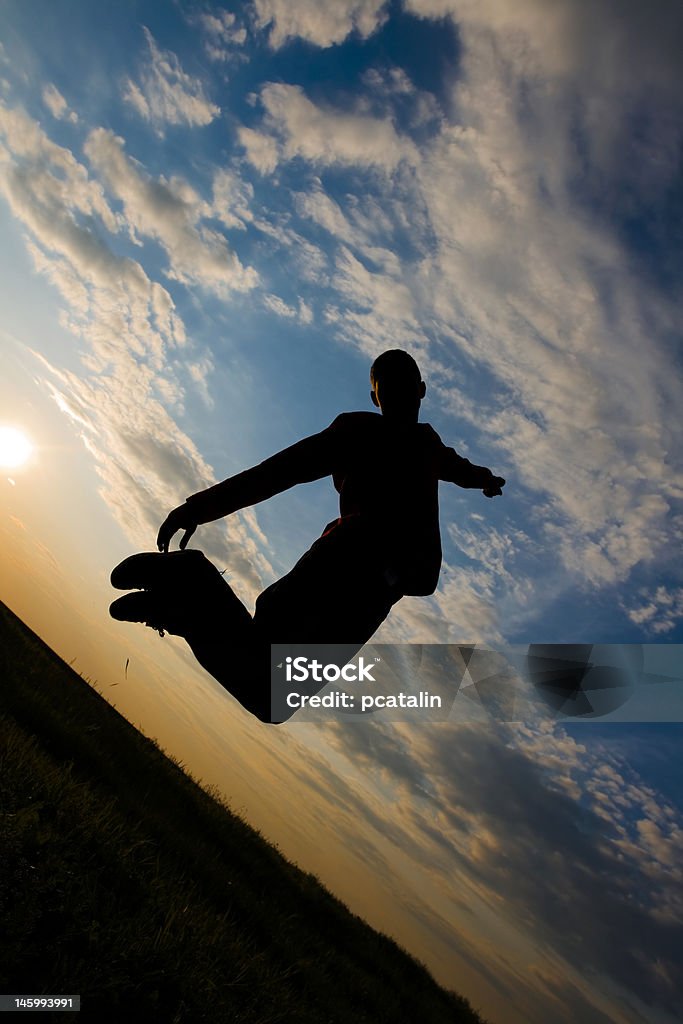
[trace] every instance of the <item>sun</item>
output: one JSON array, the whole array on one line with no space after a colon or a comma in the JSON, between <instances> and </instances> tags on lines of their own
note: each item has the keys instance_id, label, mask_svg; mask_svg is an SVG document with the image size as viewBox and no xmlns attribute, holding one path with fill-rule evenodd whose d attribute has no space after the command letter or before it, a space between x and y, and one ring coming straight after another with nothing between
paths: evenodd
<instances>
[{"instance_id":1,"label":"sun","mask_svg":"<svg viewBox=\"0 0 683 1024\"><path fill-rule=\"evenodd\" d=\"M22 431L10 426L0 426L0 466L7 469L14 469L22 466L28 461L34 449L30 441Z\"/></svg>"}]
</instances>

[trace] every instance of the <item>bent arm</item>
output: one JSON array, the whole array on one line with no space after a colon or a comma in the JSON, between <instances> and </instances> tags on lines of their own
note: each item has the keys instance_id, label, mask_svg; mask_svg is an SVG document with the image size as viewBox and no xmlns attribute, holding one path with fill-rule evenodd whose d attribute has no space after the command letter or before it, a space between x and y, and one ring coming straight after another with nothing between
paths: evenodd
<instances>
[{"instance_id":1,"label":"bent arm","mask_svg":"<svg viewBox=\"0 0 683 1024\"><path fill-rule=\"evenodd\" d=\"M333 423L330 427L287 448L256 466L227 479L186 499L185 506L194 522L198 524L209 522L241 509L258 503L299 483L310 482L331 474L333 470L336 435Z\"/></svg>"},{"instance_id":2,"label":"bent arm","mask_svg":"<svg viewBox=\"0 0 683 1024\"><path fill-rule=\"evenodd\" d=\"M297 484L311 481L332 474L337 446L337 419L326 430L304 439L252 468L188 497L184 504L172 510L160 527L157 538L157 545L160 551L167 552L174 535L181 530L185 531L179 545L183 550L198 526L264 500Z\"/></svg>"},{"instance_id":3,"label":"bent arm","mask_svg":"<svg viewBox=\"0 0 683 1024\"><path fill-rule=\"evenodd\" d=\"M506 481L501 477L495 476L489 468L475 465L465 458L461 456L452 448L442 445L439 464L439 479L454 483L463 488L480 489L488 496L502 493L501 489Z\"/></svg>"}]
</instances>

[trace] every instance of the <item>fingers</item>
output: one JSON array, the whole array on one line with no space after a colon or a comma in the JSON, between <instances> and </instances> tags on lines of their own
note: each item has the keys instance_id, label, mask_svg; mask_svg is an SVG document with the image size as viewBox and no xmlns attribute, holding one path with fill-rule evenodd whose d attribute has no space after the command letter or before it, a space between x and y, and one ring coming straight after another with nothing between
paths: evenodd
<instances>
[{"instance_id":1,"label":"fingers","mask_svg":"<svg viewBox=\"0 0 683 1024\"><path fill-rule=\"evenodd\" d=\"M196 530L196 526L192 524L192 526L186 529L183 536L180 541L179 546L181 550L185 549L190 539Z\"/></svg>"},{"instance_id":2,"label":"fingers","mask_svg":"<svg viewBox=\"0 0 683 1024\"><path fill-rule=\"evenodd\" d=\"M175 509L167 517L160 527L157 538L157 546L160 552L167 552L171 541L173 537L180 527L176 522Z\"/></svg>"},{"instance_id":3,"label":"fingers","mask_svg":"<svg viewBox=\"0 0 683 1024\"><path fill-rule=\"evenodd\" d=\"M173 535L171 532L170 536L165 528L166 524L164 523L160 529L157 538L157 547L160 552L167 552L170 540Z\"/></svg>"},{"instance_id":4,"label":"fingers","mask_svg":"<svg viewBox=\"0 0 683 1024\"><path fill-rule=\"evenodd\" d=\"M185 506L181 506L170 513L160 527L157 538L157 546L160 552L164 553L168 552L170 544L175 534L180 530L184 531L179 547L183 550L196 530L198 524L190 522Z\"/></svg>"}]
</instances>

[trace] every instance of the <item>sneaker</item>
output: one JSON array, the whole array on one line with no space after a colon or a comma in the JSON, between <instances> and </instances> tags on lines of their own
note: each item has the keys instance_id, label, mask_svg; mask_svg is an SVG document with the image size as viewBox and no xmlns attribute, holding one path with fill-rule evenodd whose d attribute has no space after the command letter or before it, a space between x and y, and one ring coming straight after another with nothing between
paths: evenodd
<instances>
[{"instance_id":1,"label":"sneaker","mask_svg":"<svg viewBox=\"0 0 683 1024\"><path fill-rule=\"evenodd\" d=\"M164 553L146 552L129 556L115 567L110 578L112 586L118 589L129 590L135 589L148 590L152 588L165 588L172 584L182 587L191 579L195 579L203 564L210 565L201 551L193 549Z\"/></svg>"},{"instance_id":2,"label":"sneaker","mask_svg":"<svg viewBox=\"0 0 683 1024\"><path fill-rule=\"evenodd\" d=\"M177 609L170 609L166 600L162 597L145 592L140 592L126 595L114 601L110 606L109 610L111 617L119 621L143 623L158 631L161 637L167 632L176 635L183 636L187 623L183 623Z\"/></svg>"}]
</instances>

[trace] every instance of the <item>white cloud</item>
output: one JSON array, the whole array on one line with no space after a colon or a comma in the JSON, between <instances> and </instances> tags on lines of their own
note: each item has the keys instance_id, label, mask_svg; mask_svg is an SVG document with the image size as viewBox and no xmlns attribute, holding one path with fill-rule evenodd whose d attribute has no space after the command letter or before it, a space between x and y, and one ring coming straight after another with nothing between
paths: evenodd
<instances>
[{"instance_id":1,"label":"white cloud","mask_svg":"<svg viewBox=\"0 0 683 1024\"><path fill-rule=\"evenodd\" d=\"M494 595L494 586L495 578L492 572L473 570L461 567L455 569L445 566L442 575L442 581L436 594L434 600L444 620L445 632L451 642L483 642L495 643L501 640L500 625Z\"/></svg>"},{"instance_id":2,"label":"white cloud","mask_svg":"<svg viewBox=\"0 0 683 1024\"><path fill-rule=\"evenodd\" d=\"M239 128L238 133L239 141L244 148L248 159L261 174L271 174L278 165L278 146L275 139L253 129L244 126Z\"/></svg>"},{"instance_id":3,"label":"white cloud","mask_svg":"<svg viewBox=\"0 0 683 1024\"><path fill-rule=\"evenodd\" d=\"M212 61L224 62L233 59L236 53L236 49L241 48L246 41L247 37L246 28L238 25L236 15L225 10L217 9L215 13L202 13L198 15L197 19L205 34L205 49L208 56Z\"/></svg>"},{"instance_id":4,"label":"white cloud","mask_svg":"<svg viewBox=\"0 0 683 1024\"><path fill-rule=\"evenodd\" d=\"M253 268L243 266L235 253L230 250L223 235L202 222L215 215L224 221L229 212L226 177L218 176L218 205L216 209L202 199L186 181L178 177L152 179L125 153L123 140L110 131L99 128L91 132L84 147L86 155L114 195L123 202L125 217L134 231L159 241L166 251L169 259L168 277L186 283L195 283L222 296L234 291L248 291L258 284L258 275ZM243 209L249 193L243 192L241 199Z\"/></svg>"},{"instance_id":5,"label":"white cloud","mask_svg":"<svg viewBox=\"0 0 683 1024\"><path fill-rule=\"evenodd\" d=\"M444 560L438 591L429 598L404 598L393 607L390 615L373 637L373 643L427 644L462 643L481 643L496 644L503 642L503 628L508 629L508 622L503 623L497 591L501 585L491 568L476 568L451 565Z\"/></svg>"},{"instance_id":6,"label":"white cloud","mask_svg":"<svg viewBox=\"0 0 683 1024\"><path fill-rule=\"evenodd\" d=\"M370 36L385 20L386 0L299 0L294 4L281 0L254 0L258 28L270 27L269 42L274 49L280 48L291 38L301 38L320 47L327 47L342 42L354 30L363 38Z\"/></svg>"},{"instance_id":7,"label":"white cloud","mask_svg":"<svg viewBox=\"0 0 683 1024\"><path fill-rule=\"evenodd\" d=\"M386 348L401 347L411 350L417 355L416 342L423 335L418 321L416 298L403 278L390 272L372 270L346 247L340 246L332 282L342 301L341 308L331 307L327 313L328 320L337 324L339 332L351 343L373 358Z\"/></svg>"},{"instance_id":8,"label":"white cloud","mask_svg":"<svg viewBox=\"0 0 683 1024\"><path fill-rule=\"evenodd\" d=\"M443 119L443 115L439 101L433 93L427 90L418 89L404 69L396 65L383 68L372 67L361 75L363 85L367 92L366 102L373 111L383 110L389 113L399 108L403 118L411 130L418 130L422 136L429 130L435 130Z\"/></svg>"},{"instance_id":9,"label":"white cloud","mask_svg":"<svg viewBox=\"0 0 683 1024\"><path fill-rule=\"evenodd\" d=\"M210 392L209 385L209 379L215 368L214 362L210 355L206 354L196 361L188 364L187 370L191 379L194 383L207 408L212 409L215 404Z\"/></svg>"},{"instance_id":10,"label":"white cloud","mask_svg":"<svg viewBox=\"0 0 683 1024\"><path fill-rule=\"evenodd\" d=\"M411 140L398 134L390 117L378 118L362 113L352 113L332 108L322 108L309 100L301 87L282 83L269 83L261 90L261 101L266 111L265 133L242 127L239 138L251 162L263 173L271 172L279 161L300 158L321 166L341 165L370 167L392 173L403 160L416 164L420 155Z\"/></svg>"},{"instance_id":11,"label":"white cloud","mask_svg":"<svg viewBox=\"0 0 683 1024\"><path fill-rule=\"evenodd\" d=\"M324 192L323 188L319 186L307 193L296 193L294 197L296 208L300 216L305 217L313 221L330 233L337 240L352 244L356 241L357 235L338 203Z\"/></svg>"},{"instance_id":12,"label":"white cloud","mask_svg":"<svg viewBox=\"0 0 683 1024\"><path fill-rule=\"evenodd\" d=\"M273 294L266 294L264 297L264 303L272 312L281 317L291 319L297 317L297 311L294 307L290 306L281 298Z\"/></svg>"},{"instance_id":13,"label":"white cloud","mask_svg":"<svg viewBox=\"0 0 683 1024\"><path fill-rule=\"evenodd\" d=\"M311 308L307 305L303 299L299 298L298 306L290 305L277 295L266 293L263 300L265 306L278 316L288 319L295 319L304 324L308 324L312 322L313 318L313 313Z\"/></svg>"},{"instance_id":14,"label":"white cloud","mask_svg":"<svg viewBox=\"0 0 683 1024\"><path fill-rule=\"evenodd\" d=\"M345 249L351 250L372 267L374 273L387 276L398 282L404 275L405 267L391 245L397 226L396 219L391 216L398 211L383 209L374 197L365 196L360 199L353 195L344 196L346 209L324 191L319 178L309 192L294 192L295 209L299 216L312 221L329 233L337 243L344 243L339 249L337 255L342 255Z\"/></svg>"},{"instance_id":15,"label":"white cloud","mask_svg":"<svg viewBox=\"0 0 683 1024\"><path fill-rule=\"evenodd\" d=\"M220 108L206 97L200 80L191 76L183 70L177 57L173 52L160 50L148 29L143 26L150 53L150 62L142 69L139 83L125 79L123 97L141 117L151 122L160 133L167 124L173 125L206 126L220 114Z\"/></svg>"},{"instance_id":16,"label":"white cloud","mask_svg":"<svg viewBox=\"0 0 683 1024\"><path fill-rule=\"evenodd\" d=\"M299 301L299 308L298 313L301 323L306 324L313 323L314 315L312 308L300 296Z\"/></svg>"},{"instance_id":17,"label":"white cloud","mask_svg":"<svg viewBox=\"0 0 683 1024\"><path fill-rule=\"evenodd\" d=\"M74 111L70 110L66 100L53 84L47 84L44 88L42 94L43 101L55 118L68 120L72 123L78 123L78 116Z\"/></svg>"},{"instance_id":18,"label":"white cloud","mask_svg":"<svg viewBox=\"0 0 683 1024\"><path fill-rule=\"evenodd\" d=\"M300 279L311 282L317 285L326 282L329 268L329 261L324 250L300 233L280 222L282 220L288 221L288 218L267 218L262 216L254 220L254 227L268 238L272 244L285 250L288 258L296 268Z\"/></svg>"},{"instance_id":19,"label":"white cloud","mask_svg":"<svg viewBox=\"0 0 683 1024\"><path fill-rule=\"evenodd\" d=\"M363 83L375 94L379 92L389 95L411 95L416 92L416 88L405 70L399 67L392 67L383 72L374 67L363 73Z\"/></svg>"},{"instance_id":20,"label":"white cloud","mask_svg":"<svg viewBox=\"0 0 683 1024\"><path fill-rule=\"evenodd\" d=\"M627 603L625 609L630 620L654 636L663 636L673 630L683 619L683 587L659 586L651 589L647 588L641 590L638 603L629 608Z\"/></svg>"},{"instance_id":21,"label":"white cloud","mask_svg":"<svg viewBox=\"0 0 683 1024\"><path fill-rule=\"evenodd\" d=\"M85 216L99 217L109 232L117 233L123 225L108 205L101 184L89 179L86 169L76 160L70 151L53 143L37 123L20 110L0 104L0 134L5 140L4 155L6 172L18 185L22 184L34 190L48 216L51 206L57 206L67 198L74 209ZM46 170L44 164L51 165L53 171Z\"/></svg>"},{"instance_id":22,"label":"white cloud","mask_svg":"<svg viewBox=\"0 0 683 1024\"><path fill-rule=\"evenodd\" d=\"M468 558L478 561L487 566L497 577L510 581L512 568L517 552L517 543L528 543L528 538L507 522L504 533L488 523L481 528L477 526L462 526L457 523L449 523L448 532L458 547ZM476 514L470 517L477 525L483 517Z\"/></svg>"},{"instance_id":23,"label":"white cloud","mask_svg":"<svg viewBox=\"0 0 683 1024\"><path fill-rule=\"evenodd\" d=\"M213 183L213 199L211 215L217 218L228 228L244 229L253 219L252 205L254 194L253 186L240 178L238 174L222 167L215 173Z\"/></svg>"},{"instance_id":24,"label":"white cloud","mask_svg":"<svg viewBox=\"0 0 683 1024\"><path fill-rule=\"evenodd\" d=\"M104 288L113 280L123 290L132 302L146 302L149 291L149 282L143 268L131 259L118 256L95 234L76 220L72 211L83 212L101 204L98 190L89 190L84 179L82 192L73 194L68 207L64 201L76 182L65 184L64 180L42 167L10 166L0 181L0 185L13 212L40 241L44 248L67 260L63 264L56 260L56 266L62 269L61 279L65 288L75 285L79 305L83 305L81 283L83 278Z\"/></svg>"}]
</instances>

